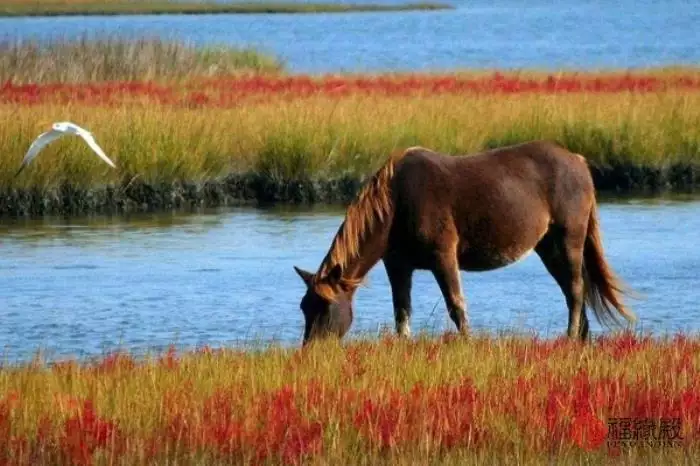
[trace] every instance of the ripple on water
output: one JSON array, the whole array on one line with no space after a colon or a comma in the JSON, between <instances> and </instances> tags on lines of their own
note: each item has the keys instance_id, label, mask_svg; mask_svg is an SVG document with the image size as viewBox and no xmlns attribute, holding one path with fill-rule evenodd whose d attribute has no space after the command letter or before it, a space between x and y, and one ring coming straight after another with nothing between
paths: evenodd
<instances>
[{"instance_id":1,"label":"ripple on water","mask_svg":"<svg viewBox=\"0 0 700 466\"><path fill-rule=\"evenodd\" d=\"M68 265L56 265L51 267L52 269L57 270L95 270L99 268L99 265L89 264L70 264Z\"/></svg>"},{"instance_id":2,"label":"ripple on water","mask_svg":"<svg viewBox=\"0 0 700 466\"><path fill-rule=\"evenodd\" d=\"M1 236L4 267L12 266L12 272L2 273L2 300L0 304L0 338L8 360L28 360L40 346L59 356L98 355L116 344L128 350L167 346L175 342L182 346L242 344L250 340L277 340L283 344L298 345L303 329L303 316L298 306L304 286L291 268L292 263L312 270L318 266L342 220L343 210L306 216L313 222L298 222L292 232L272 213L247 210L244 217L234 209L217 213L216 235L206 229L185 235L173 234L178 224L197 221L197 214L182 215L182 220L167 222L158 227L146 223L118 236L120 248L114 248L115 236L108 220L99 227L75 230L70 244L27 239L26 235ZM613 267L630 286L643 293L643 300L631 302L644 327L658 332L700 329L695 268L700 262L700 251L694 246L700 225L700 201L680 209L667 205L647 206L601 204L601 221L606 253ZM546 337L563 333L567 315L562 294L535 255L516 265L491 272L462 274L473 329L493 331L511 328L532 330ZM358 290L352 334L375 331L381 326L392 328L391 293L383 267L380 263L369 275L369 285ZM429 272L417 272L413 286L415 332L453 330L437 286ZM276 225L286 231L284 239L271 242ZM683 224L682 228L657 229L658 224ZM594 332L602 331L592 323Z\"/></svg>"},{"instance_id":3,"label":"ripple on water","mask_svg":"<svg viewBox=\"0 0 700 466\"><path fill-rule=\"evenodd\" d=\"M135 36L146 30L156 36L167 36L203 44L255 45L283 58L287 66L295 72L330 73L349 71L417 71L421 69L490 68L571 68L644 67L656 64L695 64L700 58L696 35L687 33L700 19L695 2L676 0L661 2L644 2L643 8L631 0L612 2L558 2L545 6L545 2L537 2L537 7L523 9L520 2L487 2L483 0L453 0L458 9L448 11L376 13L344 15L252 15L253 21L245 15L210 15L187 17L179 15L139 15L132 17L73 17L53 18L49 21L42 18L0 18L0 35L21 38L77 37L85 34ZM546 24L547 35L542 34L542 24ZM516 41L512 32L517 31Z\"/></svg>"}]
</instances>

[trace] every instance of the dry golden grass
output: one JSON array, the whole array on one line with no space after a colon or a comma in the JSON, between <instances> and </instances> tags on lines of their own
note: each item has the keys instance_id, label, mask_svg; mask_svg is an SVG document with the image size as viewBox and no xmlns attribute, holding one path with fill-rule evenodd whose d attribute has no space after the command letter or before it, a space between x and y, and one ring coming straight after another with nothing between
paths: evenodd
<instances>
[{"instance_id":1,"label":"dry golden grass","mask_svg":"<svg viewBox=\"0 0 700 466\"><path fill-rule=\"evenodd\" d=\"M139 363L127 355L113 355L90 364L64 362L50 367L37 363L0 369L0 448L18 464L74 464L97 460L95 464L246 464L258 459L268 464L505 464L599 464L690 464L699 452L700 416L698 338L653 339L624 335L602 339L585 346L562 339L544 341L523 337L477 335L465 340L451 336L400 341L391 337L347 343L323 342L303 350L274 347L250 352L207 349L179 356L174 353L154 355ZM672 446L635 446L618 450L605 443L615 437L609 432L608 420L622 417L637 421L678 418L680 437Z\"/></svg>"},{"instance_id":2,"label":"dry golden grass","mask_svg":"<svg viewBox=\"0 0 700 466\"><path fill-rule=\"evenodd\" d=\"M0 127L0 183L8 187L48 187L67 181L79 186L91 186L117 182L125 176L139 175L144 181L205 180L236 172L255 171L275 178L292 179L367 174L376 169L394 149L417 144L456 155L529 139L552 138L599 164L622 163L655 167L674 162L700 162L700 92L669 91L660 93L465 95L386 97L372 95L337 98L315 97L293 100L271 97L267 102L244 102L233 108L184 108L133 102L110 108L80 104L0 105L0 118L7 123ZM54 142L15 180L14 174L31 141L53 121L70 120L89 129L119 168L115 171L98 160L79 139L69 138Z\"/></svg>"},{"instance_id":3,"label":"dry golden grass","mask_svg":"<svg viewBox=\"0 0 700 466\"><path fill-rule=\"evenodd\" d=\"M283 69L282 63L274 58L258 52L250 48L239 48L228 46L212 46L195 48L193 44L172 40L165 40L158 38L125 39L117 37L92 39L85 36L71 40L54 40L46 45L35 41L0 41L0 82L10 81L15 84L32 83L82 83L108 81L180 81L194 78L207 78L254 73L277 73Z\"/></svg>"}]
</instances>

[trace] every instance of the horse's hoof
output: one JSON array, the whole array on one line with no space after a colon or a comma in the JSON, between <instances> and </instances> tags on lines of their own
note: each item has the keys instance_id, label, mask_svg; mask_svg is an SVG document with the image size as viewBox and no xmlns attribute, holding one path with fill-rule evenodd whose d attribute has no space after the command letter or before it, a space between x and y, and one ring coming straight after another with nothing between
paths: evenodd
<instances>
[{"instance_id":1,"label":"horse's hoof","mask_svg":"<svg viewBox=\"0 0 700 466\"><path fill-rule=\"evenodd\" d=\"M403 323L398 325L397 328L397 333L399 337L404 338L410 338L411 334L410 325L406 322Z\"/></svg>"}]
</instances>

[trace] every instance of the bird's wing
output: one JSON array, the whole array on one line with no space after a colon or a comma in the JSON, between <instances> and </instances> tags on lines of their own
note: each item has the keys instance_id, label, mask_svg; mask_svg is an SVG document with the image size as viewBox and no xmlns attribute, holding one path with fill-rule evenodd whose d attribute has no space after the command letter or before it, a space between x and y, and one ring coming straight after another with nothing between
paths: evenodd
<instances>
[{"instance_id":1,"label":"bird's wing","mask_svg":"<svg viewBox=\"0 0 700 466\"><path fill-rule=\"evenodd\" d=\"M52 130L41 134L37 137L30 146L26 154L18 171L15 176L17 176L38 154L44 147L53 141L61 137L64 133Z\"/></svg>"},{"instance_id":2,"label":"bird's wing","mask_svg":"<svg viewBox=\"0 0 700 466\"><path fill-rule=\"evenodd\" d=\"M109 159L101 148L96 142L94 138L91 133L79 127L77 127L79 130L77 134L84 139L89 146L96 152L98 156L102 159L108 164L114 168L116 168L115 164Z\"/></svg>"},{"instance_id":3,"label":"bird's wing","mask_svg":"<svg viewBox=\"0 0 700 466\"><path fill-rule=\"evenodd\" d=\"M89 133L89 131L85 129L74 123L67 121L57 123L65 126L67 130L73 134L78 134L82 132L90 134Z\"/></svg>"}]
</instances>

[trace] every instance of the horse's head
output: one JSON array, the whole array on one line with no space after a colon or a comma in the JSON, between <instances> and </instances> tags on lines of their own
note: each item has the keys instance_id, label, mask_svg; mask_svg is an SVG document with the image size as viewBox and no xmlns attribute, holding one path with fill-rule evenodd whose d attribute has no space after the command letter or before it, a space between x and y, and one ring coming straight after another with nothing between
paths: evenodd
<instances>
[{"instance_id":1,"label":"horse's head","mask_svg":"<svg viewBox=\"0 0 700 466\"><path fill-rule=\"evenodd\" d=\"M342 279L342 269L340 265L336 265L325 275L320 277L315 274L293 267L307 286L307 290L301 301L300 306L305 318L305 328L303 340L303 346L315 339L331 336L342 338L351 326L353 317L352 302L354 289L344 286Z\"/></svg>"}]
</instances>

